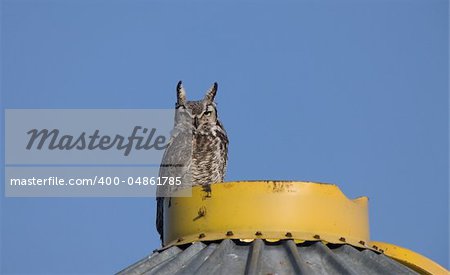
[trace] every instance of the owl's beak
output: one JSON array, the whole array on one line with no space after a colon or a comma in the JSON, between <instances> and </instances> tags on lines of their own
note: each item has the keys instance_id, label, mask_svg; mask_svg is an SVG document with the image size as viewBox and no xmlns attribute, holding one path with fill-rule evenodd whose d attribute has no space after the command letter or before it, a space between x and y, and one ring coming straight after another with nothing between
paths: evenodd
<instances>
[{"instance_id":1,"label":"owl's beak","mask_svg":"<svg viewBox=\"0 0 450 275\"><path fill-rule=\"evenodd\" d=\"M194 127L197 128L198 128L199 123L198 118L196 115L194 118Z\"/></svg>"}]
</instances>

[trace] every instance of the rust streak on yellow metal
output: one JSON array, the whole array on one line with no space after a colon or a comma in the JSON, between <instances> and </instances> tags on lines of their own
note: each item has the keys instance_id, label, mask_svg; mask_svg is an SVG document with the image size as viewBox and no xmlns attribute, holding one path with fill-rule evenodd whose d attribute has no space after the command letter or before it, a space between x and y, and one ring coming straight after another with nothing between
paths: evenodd
<instances>
[{"instance_id":1,"label":"rust streak on yellow metal","mask_svg":"<svg viewBox=\"0 0 450 275\"><path fill-rule=\"evenodd\" d=\"M384 254L398 261L416 271L422 274L444 275L448 275L450 272L443 267L428 258L410 250L402 247L387 243L371 241L370 244L382 250Z\"/></svg>"},{"instance_id":2,"label":"rust streak on yellow metal","mask_svg":"<svg viewBox=\"0 0 450 275\"><path fill-rule=\"evenodd\" d=\"M336 185L307 182L279 181L251 181L247 182L231 182L212 184L207 197L203 187L197 186L192 188L192 197L172 197L170 207L165 203L164 232L165 245L170 245L188 243L199 240L199 234L203 234L201 240L218 240L226 238L241 239L253 239L258 238L275 240L290 239L302 241L318 239L332 243L343 243L342 238L347 243L359 247L367 247L363 244L370 240L368 218L368 200L365 196L354 200L348 199ZM230 231L234 232L232 237L226 235Z\"/></svg>"}]
</instances>

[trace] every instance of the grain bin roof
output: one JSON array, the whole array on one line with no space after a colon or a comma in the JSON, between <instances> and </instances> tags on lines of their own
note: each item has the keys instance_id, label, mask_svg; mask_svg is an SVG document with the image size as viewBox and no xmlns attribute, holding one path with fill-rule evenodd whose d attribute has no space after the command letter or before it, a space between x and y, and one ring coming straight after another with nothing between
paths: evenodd
<instances>
[{"instance_id":1,"label":"grain bin roof","mask_svg":"<svg viewBox=\"0 0 450 275\"><path fill-rule=\"evenodd\" d=\"M218 242L196 242L190 245L180 247L174 246L159 252L154 253L119 273L120 274L232 274L419 274L409 268L380 253L367 249L356 248L350 245L327 245L320 241L308 242L297 244L292 240L283 240L272 244L259 239L249 243L239 242L226 239Z\"/></svg>"}]
</instances>

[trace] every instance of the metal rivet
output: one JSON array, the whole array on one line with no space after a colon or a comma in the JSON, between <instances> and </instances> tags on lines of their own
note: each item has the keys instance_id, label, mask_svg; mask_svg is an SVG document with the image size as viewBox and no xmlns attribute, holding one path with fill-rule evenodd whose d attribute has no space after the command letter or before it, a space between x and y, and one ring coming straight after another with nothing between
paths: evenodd
<instances>
[{"instance_id":1,"label":"metal rivet","mask_svg":"<svg viewBox=\"0 0 450 275\"><path fill-rule=\"evenodd\" d=\"M320 239L320 235L314 235L313 238L318 239Z\"/></svg>"},{"instance_id":2,"label":"metal rivet","mask_svg":"<svg viewBox=\"0 0 450 275\"><path fill-rule=\"evenodd\" d=\"M365 245L365 242L361 240L361 241L358 242L362 245Z\"/></svg>"},{"instance_id":3,"label":"metal rivet","mask_svg":"<svg viewBox=\"0 0 450 275\"><path fill-rule=\"evenodd\" d=\"M373 245L373 248L376 250L378 250L378 247L375 245Z\"/></svg>"},{"instance_id":4,"label":"metal rivet","mask_svg":"<svg viewBox=\"0 0 450 275\"><path fill-rule=\"evenodd\" d=\"M227 231L226 235L229 236L233 236L234 235L232 231Z\"/></svg>"},{"instance_id":5,"label":"metal rivet","mask_svg":"<svg viewBox=\"0 0 450 275\"><path fill-rule=\"evenodd\" d=\"M205 236L204 232L203 234L202 232L200 235L199 233L199 238L204 238Z\"/></svg>"},{"instance_id":6,"label":"metal rivet","mask_svg":"<svg viewBox=\"0 0 450 275\"><path fill-rule=\"evenodd\" d=\"M346 242L346 239L343 237L342 236L339 240L343 242Z\"/></svg>"},{"instance_id":7,"label":"metal rivet","mask_svg":"<svg viewBox=\"0 0 450 275\"><path fill-rule=\"evenodd\" d=\"M291 232L287 232L285 235L286 237L291 238L292 238L292 233Z\"/></svg>"}]
</instances>

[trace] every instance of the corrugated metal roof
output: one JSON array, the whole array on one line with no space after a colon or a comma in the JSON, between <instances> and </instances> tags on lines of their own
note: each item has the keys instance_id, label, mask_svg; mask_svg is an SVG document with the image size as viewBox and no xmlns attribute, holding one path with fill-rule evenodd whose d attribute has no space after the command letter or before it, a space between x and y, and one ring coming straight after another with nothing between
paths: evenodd
<instances>
[{"instance_id":1,"label":"corrugated metal roof","mask_svg":"<svg viewBox=\"0 0 450 275\"><path fill-rule=\"evenodd\" d=\"M328 244L318 241L306 242L297 244L292 240L284 240L274 243L266 242L260 239L248 243L227 239L216 242L196 242L189 245L171 247L154 253L123 270L117 274L223 274L419 274L383 254L367 249L356 248L347 244L340 245Z\"/></svg>"}]
</instances>

